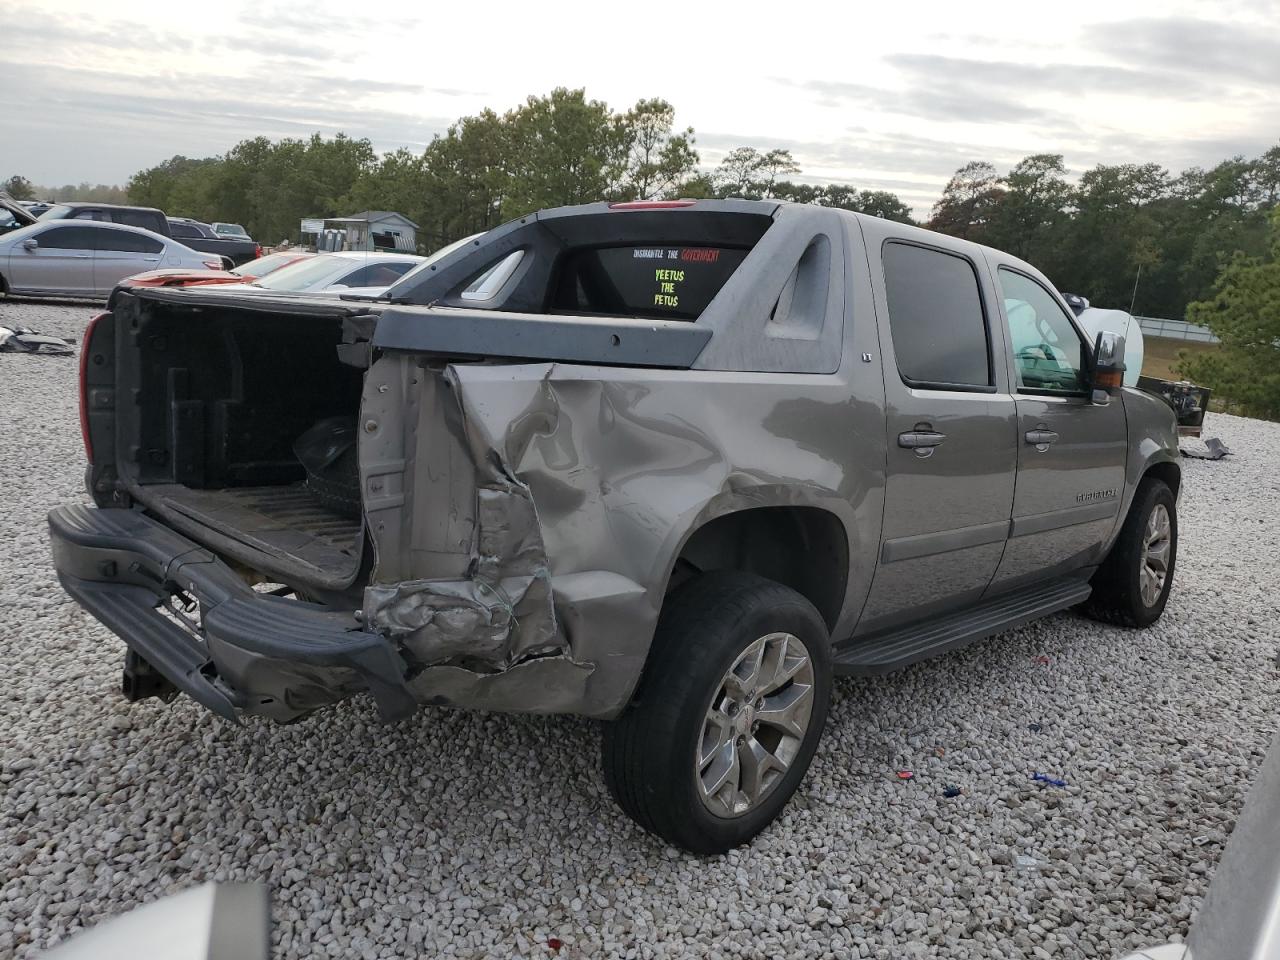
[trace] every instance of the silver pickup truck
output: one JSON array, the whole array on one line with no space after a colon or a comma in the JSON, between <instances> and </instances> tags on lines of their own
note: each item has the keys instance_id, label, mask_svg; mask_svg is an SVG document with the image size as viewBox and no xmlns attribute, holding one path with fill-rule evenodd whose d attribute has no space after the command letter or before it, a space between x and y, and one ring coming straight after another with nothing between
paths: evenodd
<instances>
[{"instance_id":1,"label":"silver pickup truck","mask_svg":"<svg viewBox=\"0 0 1280 960\"><path fill-rule=\"evenodd\" d=\"M131 291L84 336L81 402L92 507L57 508L48 519L55 562L66 591L126 642L125 695L169 699L181 691L229 720L248 713L288 721L353 695L370 695L387 720L429 705L583 715L604 720L603 775L620 806L644 827L694 852L724 851L763 830L799 785L822 732L834 676L879 674L1076 604L1109 621L1141 628L1160 617L1174 577L1180 473L1173 411L1157 398L1121 386L1123 341L1105 332L1090 344L1053 286L1031 266L992 249L876 218L813 206L729 200L598 204L544 211L488 232L407 275L379 302L243 297L196 289Z\"/></svg>"}]
</instances>

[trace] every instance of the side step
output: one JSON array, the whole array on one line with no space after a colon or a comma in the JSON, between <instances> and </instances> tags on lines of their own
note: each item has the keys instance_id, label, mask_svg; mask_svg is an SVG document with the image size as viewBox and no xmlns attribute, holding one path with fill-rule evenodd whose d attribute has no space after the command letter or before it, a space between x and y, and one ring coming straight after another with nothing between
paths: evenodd
<instances>
[{"instance_id":1,"label":"side step","mask_svg":"<svg viewBox=\"0 0 1280 960\"><path fill-rule=\"evenodd\" d=\"M1075 605L1088 598L1091 588L1087 581L1076 579L1054 581L1002 595L944 617L853 640L835 651L834 669L837 674L866 676L883 674Z\"/></svg>"}]
</instances>

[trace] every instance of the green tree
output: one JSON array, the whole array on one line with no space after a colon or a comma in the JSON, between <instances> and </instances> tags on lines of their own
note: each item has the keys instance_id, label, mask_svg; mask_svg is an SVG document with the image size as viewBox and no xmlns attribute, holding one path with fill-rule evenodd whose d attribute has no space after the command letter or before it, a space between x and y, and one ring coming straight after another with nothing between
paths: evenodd
<instances>
[{"instance_id":1,"label":"green tree","mask_svg":"<svg viewBox=\"0 0 1280 960\"><path fill-rule=\"evenodd\" d=\"M775 149L762 153L754 147L739 147L729 152L714 171L712 175L721 196L752 199L771 198L775 196L775 188L783 175L799 173L801 169L788 149Z\"/></svg>"},{"instance_id":2,"label":"green tree","mask_svg":"<svg viewBox=\"0 0 1280 960\"><path fill-rule=\"evenodd\" d=\"M1051 269L1046 260L1058 251L1060 238L1058 232L1067 217L1066 209L1071 199L1072 188L1065 178L1066 172L1062 154L1037 154L1023 158L1000 182L1006 192L992 215L988 241L999 248L1035 263L1043 269Z\"/></svg>"},{"instance_id":3,"label":"green tree","mask_svg":"<svg viewBox=\"0 0 1280 960\"><path fill-rule=\"evenodd\" d=\"M694 146L694 130L690 127L674 133L674 109L666 100L650 99L641 101L619 118L626 158L619 182L611 192L611 198L619 200L653 199L672 195L673 189L695 171L699 158Z\"/></svg>"},{"instance_id":4,"label":"green tree","mask_svg":"<svg viewBox=\"0 0 1280 960\"><path fill-rule=\"evenodd\" d=\"M1269 252L1260 258L1237 253L1218 275L1212 298L1188 305L1187 320L1207 326L1223 341L1220 351L1182 357L1179 372L1207 386L1243 414L1274 419L1280 418L1280 206L1270 214Z\"/></svg>"},{"instance_id":5,"label":"green tree","mask_svg":"<svg viewBox=\"0 0 1280 960\"><path fill-rule=\"evenodd\" d=\"M752 198L758 198L755 188L763 161L762 155L755 148L743 146L731 150L716 168L712 175L713 180L721 196Z\"/></svg>"},{"instance_id":6,"label":"green tree","mask_svg":"<svg viewBox=\"0 0 1280 960\"><path fill-rule=\"evenodd\" d=\"M970 240L985 242L989 228L1004 198L1005 191L993 165L984 161L972 161L957 170L945 187L941 197L934 207L927 225L929 229Z\"/></svg>"},{"instance_id":7,"label":"green tree","mask_svg":"<svg viewBox=\"0 0 1280 960\"><path fill-rule=\"evenodd\" d=\"M28 200L35 199L33 184L23 176L13 175L0 185L0 191L7 193L16 200Z\"/></svg>"}]
</instances>

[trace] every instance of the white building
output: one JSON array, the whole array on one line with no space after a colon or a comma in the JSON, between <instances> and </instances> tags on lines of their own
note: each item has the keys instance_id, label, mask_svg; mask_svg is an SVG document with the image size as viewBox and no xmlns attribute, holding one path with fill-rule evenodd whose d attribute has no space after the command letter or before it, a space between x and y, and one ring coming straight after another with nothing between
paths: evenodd
<instances>
[{"instance_id":1,"label":"white building","mask_svg":"<svg viewBox=\"0 0 1280 960\"><path fill-rule=\"evenodd\" d=\"M318 250L393 250L415 254L417 224L400 214L389 211L363 211L348 217L303 220L300 227L304 243L314 243Z\"/></svg>"}]
</instances>

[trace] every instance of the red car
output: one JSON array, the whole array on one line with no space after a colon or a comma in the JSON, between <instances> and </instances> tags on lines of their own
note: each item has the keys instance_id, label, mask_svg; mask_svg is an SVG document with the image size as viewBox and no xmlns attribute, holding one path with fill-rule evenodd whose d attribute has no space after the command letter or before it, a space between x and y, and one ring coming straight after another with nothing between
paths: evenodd
<instances>
[{"instance_id":1,"label":"red car","mask_svg":"<svg viewBox=\"0 0 1280 960\"><path fill-rule=\"evenodd\" d=\"M260 278L276 270L302 259L314 256L311 252L290 250L273 253L247 262L230 270L159 269L142 273L124 279L115 288L109 302L109 308L118 291L132 287L180 286L231 283L246 283Z\"/></svg>"}]
</instances>

